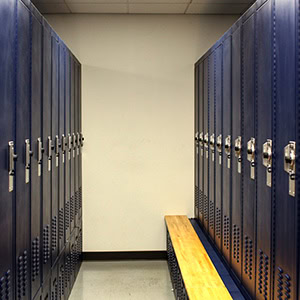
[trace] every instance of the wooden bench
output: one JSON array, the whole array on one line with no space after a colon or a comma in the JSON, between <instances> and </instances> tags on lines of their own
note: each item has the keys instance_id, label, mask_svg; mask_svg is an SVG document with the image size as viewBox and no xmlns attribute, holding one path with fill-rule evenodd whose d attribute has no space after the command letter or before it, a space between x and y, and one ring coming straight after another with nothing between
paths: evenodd
<instances>
[{"instance_id":1,"label":"wooden bench","mask_svg":"<svg viewBox=\"0 0 300 300\"><path fill-rule=\"evenodd\" d=\"M168 262L176 298L181 300L190 299L188 300L220 299L224 300L232 298L228 291L214 266L187 216L165 216L165 218L167 229L167 244Z\"/></svg>"}]
</instances>

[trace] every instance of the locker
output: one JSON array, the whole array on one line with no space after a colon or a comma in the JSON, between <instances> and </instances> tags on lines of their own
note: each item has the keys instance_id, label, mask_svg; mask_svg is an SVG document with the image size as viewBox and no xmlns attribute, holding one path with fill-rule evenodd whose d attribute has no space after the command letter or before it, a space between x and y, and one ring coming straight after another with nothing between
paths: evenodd
<instances>
[{"instance_id":1,"label":"locker","mask_svg":"<svg viewBox=\"0 0 300 300\"><path fill-rule=\"evenodd\" d=\"M271 298L271 277L272 271L271 267L272 235L272 145L273 138L272 133L272 113L273 109L272 102L272 58L270 54L272 51L272 45L270 41L272 40L272 1L269 0L262 6L258 8L256 18L257 22L256 29L256 42L257 70L256 74L257 88L257 130L257 145L256 149L257 153L257 214L256 218L257 222L257 228L256 239L257 245L256 258L256 299L261 300L267 298ZM266 159L262 156L266 154Z\"/></svg>"},{"instance_id":2,"label":"locker","mask_svg":"<svg viewBox=\"0 0 300 300\"><path fill-rule=\"evenodd\" d=\"M52 300L51 295L51 271L48 276L44 281L42 288L42 300Z\"/></svg>"},{"instance_id":3,"label":"locker","mask_svg":"<svg viewBox=\"0 0 300 300\"><path fill-rule=\"evenodd\" d=\"M7 159L9 153L12 160L13 158L12 154L16 154L12 146L9 152L9 142L16 143L15 136L15 81L14 72L15 68L14 51L11 50L15 48L15 16L16 12L15 2L10 0L4 0L0 2L0 37L2 44L0 51L0 58L1 72L5 80L0 80L0 103L1 107L0 114L0 127L6 129L0 131L0 221L0 229L1 233L0 248L0 298L4 298L11 300L15 298L14 291L15 291L14 252L13 245L15 228L14 223L14 192L9 190L9 177L14 186L14 174L9 175L8 164Z\"/></svg>"},{"instance_id":4,"label":"locker","mask_svg":"<svg viewBox=\"0 0 300 300\"><path fill-rule=\"evenodd\" d=\"M59 292L59 288L58 271L58 260L52 268L51 273L51 299L55 300L59 299L58 296Z\"/></svg>"},{"instance_id":5,"label":"locker","mask_svg":"<svg viewBox=\"0 0 300 300\"><path fill-rule=\"evenodd\" d=\"M208 58L207 57L204 61L204 84L203 117L203 131L204 135L203 139L204 147L203 172L203 213L204 217L203 224L203 226L207 232L208 230L208 225L209 227L208 220L208 207L209 187L209 171L208 167L209 159L209 136L208 115L209 110L208 112L209 107L208 104L209 98L208 100L209 95L208 88L208 73L209 75L208 66L209 66L208 62Z\"/></svg>"},{"instance_id":6,"label":"locker","mask_svg":"<svg viewBox=\"0 0 300 300\"><path fill-rule=\"evenodd\" d=\"M242 109L242 123L244 129L242 135L242 146L243 174L242 187L243 193L242 197L243 205L242 207L243 211L243 251L242 255L243 259L243 263L242 276L243 284L251 296L255 298L255 271L256 267L255 263L256 241L255 243L256 217L255 209L256 207L256 167L257 163L256 148L257 148L256 141L257 130L256 126L256 107L255 102L256 98L255 89L255 16L255 9L251 9L243 16L242 37Z\"/></svg>"},{"instance_id":7,"label":"locker","mask_svg":"<svg viewBox=\"0 0 300 300\"><path fill-rule=\"evenodd\" d=\"M232 75L231 70L231 34L228 34L223 43L223 108L222 112L223 122L223 129L222 133L223 139L223 150L224 154L223 156L222 173L223 177L222 196L223 203L222 220L222 239L223 237L222 253L229 265L230 264L231 258L231 188L232 154L232 102L231 79Z\"/></svg>"},{"instance_id":8,"label":"locker","mask_svg":"<svg viewBox=\"0 0 300 300\"><path fill-rule=\"evenodd\" d=\"M52 161L52 205L51 238L51 242L52 264L53 265L55 264L58 254L58 228L59 230L58 221L58 216L59 194L59 161L60 157L59 144L60 143L59 136L59 82L59 44L57 39L54 33L52 31L52 56L51 69L52 83L51 87L52 103L52 109L51 113L52 123L51 129L52 135L53 160Z\"/></svg>"},{"instance_id":9,"label":"locker","mask_svg":"<svg viewBox=\"0 0 300 300\"><path fill-rule=\"evenodd\" d=\"M16 163L16 190L15 195L16 205L15 212L16 234L15 239L16 255L15 259L16 273L16 299L27 299L31 297L30 281L31 275L31 270L30 220L30 153L31 149L30 136L30 88L31 84L30 71L30 10L24 5L22 1L17 1L17 30L16 67L16 141L15 150L19 157Z\"/></svg>"},{"instance_id":10,"label":"locker","mask_svg":"<svg viewBox=\"0 0 300 300\"><path fill-rule=\"evenodd\" d=\"M42 288L40 288L34 297L34 298L31 299L38 300L42 300L43 299L42 294Z\"/></svg>"},{"instance_id":11,"label":"locker","mask_svg":"<svg viewBox=\"0 0 300 300\"><path fill-rule=\"evenodd\" d=\"M214 240L215 236L215 175L215 124L215 67L215 51L210 54L208 62L209 63L208 68L209 71L208 76L208 113L209 151L209 162L208 166L209 180L208 178L209 186L208 209L209 229L209 233L212 240Z\"/></svg>"},{"instance_id":12,"label":"locker","mask_svg":"<svg viewBox=\"0 0 300 300\"><path fill-rule=\"evenodd\" d=\"M276 39L274 40L275 54L276 77L273 75L273 84L274 114L275 126L273 130L274 148L276 160L274 162L274 168L276 176L274 181L275 213L275 239L274 250L275 254L274 285L274 298L279 299L283 298L297 299L297 266L299 249L297 247L297 195L294 191L295 177L294 160L296 136L297 104L300 100L296 94L296 60L296 30L297 26L296 22L296 1L291 1L275 0L275 21L276 19L275 29Z\"/></svg>"},{"instance_id":13,"label":"locker","mask_svg":"<svg viewBox=\"0 0 300 300\"><path fill-rule=\"evenodd\" d=\"M70 245L70 241L67 241L65 248L64 254L65 258L65 268L64 266L65 271L64 288L65 294L65 298L67 299L71 291L71 264Z\"/></svg>"},{"instance_id":14,"label":"locker","mask_svg":"<svg viewBox=\"0 0 300 300\"><path fill-rule=\"evenodd\" d=\"M65 171L66 149L66 145L65 122L65 64L65 47L61 41L59 47L59 134L58 134L60 142L59 154L59 207L58 205L59 213L59 254L63 250L65 243L65 229L64 222L65 210L64 212L65 206Z\"/></svg>"},{"instance_id":15,"label":"locker","mask_svg":"<svg viewBox=\"0 0 300 300\"><path fill-rule=\"evenodd\" d=\"M64 249L61 253L58 264L58 298L56 299L60 300L67 299L67 297L65 294L65 253Z\"/></svg>"},{"instance_id":16,"label":"locker","mask_svg":"<svg viewBox=\"0 0 300 300\"><path fill-rule=\"evenodd\" d=\"M79 105L78 109L79 127L79 174L78 172L79 180L79 218L81 219L82 217L82 152L83 142L84 138L82 134L82 92L81 88L82 80L82 68L80 62L78 62L79 66L78 71L78 87L77 85L78 91L78 97ZM80 228L82 227L81 222L82 224L82 220L80 223Z\"/></svg>"},{"instance_id":17,"label":"locker","mask_svg":"<svg viewBox=\"0 0 300 300\"><path fill-rule=\"evenodd\" d=\"M52 107L51 90L51 57L52 53L51 38L51 32L48 24L44 19L43 24L43 104L42 102L43 110L43 141L42 145L43 153L42 178L43 182L43 216L42 220L43 228L43 281L44 283L50 271L51 265L51 199L51 183L52 153L51 111Z\"/></svg>"},{"instance_id":18,"label":"locker","mask_svg":"<svg viewBox=\"0 0 300 300\"><path fill-rule=\"evenodd\" d=\"M222 198L222 173L223 155L222 146L223 142L222 129L222 114L223 106L222 101L223 101L222 97L223 77L222 79L223 57L223 46L221 43L215 51L215 242L217 247L221 252L222 248L222 207L223 203Z\"/></svg>"},{"instance_id":19,"label":"locker","mask_svg":"<svg viewBox=\"0 0 300 300\"><path fill-rule=\"evenodd\" d=\"M200 173L199 164L199 121L200 123L199 116L199 88L200 90L199 83L199 65L195 65L195 83L194 81L195 88L195 99L194 108L195 116L194 118L195 122L194 126L195 126L194 132L195 136L195 144L194 148L195 162L194 170L195 172L194 176L195 184L194 208L195 208L194 212L195 218L199 220L199 201L200 197L199 192L199 171Z\"/></svg>"},{"instance_id":20,"label":"locker","mask_svg":"<svg viewBox=\"0 0 300 300\"><path fill-rule=\"evenodd\" d=\"M31 138L31 149L33 153L31 160L31 170L30 174L31 184L31 261L31 293L33 298L36 295L41 285L41 227L42 197L41 193L42 189L42 170L41 166L42 162L41 144L42 140L42 63L42 18L36 9L32 4L31 9L31 70Z\"/></svg>"},{"instance_id":21,"label":"locker","mask_svg":"<svg viewBox=\"0 0 300 300\"><path fill-rule=\"evenodd\" d=\"M231 230L232 236L231 265L238 278L241 279L241 271L242 266L241 262L242 256L242 235L242 196L241 192L242 176L242 163L243 165L242 156L242 137L241 100L241 31L240 24L236 24L232 34L232 141L234 149L234 155L232 155L232 223L231 221L232 226Z\"/></svg>"}]
</instances>

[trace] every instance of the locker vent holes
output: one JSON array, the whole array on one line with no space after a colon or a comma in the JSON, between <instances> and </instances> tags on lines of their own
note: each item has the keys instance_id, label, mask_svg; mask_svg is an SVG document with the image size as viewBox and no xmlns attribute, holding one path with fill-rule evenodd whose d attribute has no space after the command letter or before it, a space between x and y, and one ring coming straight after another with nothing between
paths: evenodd
<instances>
[{"instance_id":1,"label":"locker vent holes","mask_svg":"<svg viewBox=\"0 0 300 300\"><path fill-rule=\"evenodd\" d=\"M80 187L79 190L79 211L82 207L82 187Z\"/></svg>"},{"instance_id":2,"label":"locker vent holes","mask_svg":"<svg viewBox=\"0 0 300 300\"><path fill-rule=\"evenodd\" d=\"M55 279L53 283L53 288L51 290L51 300L58 300L58 285L56 279Z\"/></svg>"},{"instance_id":3,"label":"locker vent holes","mask_svg":"<svg viewBox=\"0 0 300 300\"><path fill-rule=\"evenodd\" d=\"M245 236L244 241L244 269L245 275L246 273L251 281L252 279L252 278L253 272L252 274L253 266L253 243L251 239L247 236Z\"/></svg>"},{"instance_id":4,"label":"locker vent holes","mask_svg":"<svg viewBox=\"0 0 300 300\"><path fill-rule=\"evenodd\" d=\"M77 192L79 191L75 192L75 215L78 215L79 209L79 192Z\"/></svg>"},{"instance_id":5,"label":"locker vent holes","mask_svg":"<svg viewBox=\"0 0 300 300\"><path fill-rule=\"evenodd\" d=\"M199 205L200 215L203 216L203 193L200 189L199 194Z\"/></svg>"},{"instance_id":6,"label":"locker vent holes","mask_svg":"<svg viewBox=\"0 0 300 300\"><path fill-rule=\"evenodd\" d=\"M214 202L212 201L210 201L209 206L209 225L212 230L214 229Z\"/></svg>"},{"instance_id":7,"label":"locker vent holes","mask_svg":"<svg viewBox=\"0 0 300 300\"><path fill-rule=\"evenodd\" d=\"M62 239L64 235L64 210L62 207L59 211L59 240L63 240Z\"/></svg>"},{"instance_id":8,"label":"locker vent holes","mask_svg":"<svg viewBox=\"0 0 300 300\"><path fill-rule=\"evenodd\" d=\"M59 299L63 299L61 298L64 296L64 292L65 282L64 284L65 277L64 266L61 266L60 268L59 283Z\"/></svg>"},{"instance_id":9,"label":"locker vent holes","mask_svg":"<svg viewBox=\"0 0 300 300\"><path fill-rule=\"evenodd\" d=\"M46 264L50 258L50 227L48 224L43 230L43 263Z\"/></svg>"},{"instance_id":10,"label":"locker vent holes","mask_svg":"<svg viewBox=\"0 0 300 300\"><path fill-rule=\"evenodd\" d=\"M264 254L262 250L259 250L258 257L259 257L258 274L258 290L260 294L262 294L265 299L268 299L268 288L269 268L269 260L268 256Z\"/></svg>"},{"instance_id":11,"label":"locker vent holes","mask_svg":"<svg viewBox=\"0 0 300 300\"><path fill-rule=\"evenodd\" d=\"M21 299L26 296L26 288L28 285L27 275L28 273L27 269L28 263L28 256L27 251L24 251L22 255L20 257L19 255L17 266L17 298L20 299Z\"/></svg>"},{"instance_id":12,"label":"locker vent holes","mask_svg":"<svg viewBox=\"0 0 300 300\"><path fill-rule=\"evenodd\" d=\"M216 221L215 219L216 225L216 236L219 238L217 239L221 239L221 211L217 206L216 208Z\"/></svg>"},{"instance_id":13,"label":"locker vent holes","mask_svg":"<svg viewBox=\"0 0 300 300\"><path fill-rule=\"evenodd\" d=\"M55 251L57 246L57 216L54 216L52 220L52 251Z\"/></svg>"},{"instance_id":14,"label":"locker vent holes","mask_svg":"<svg viewBox=\"0 0 300 300\"><path fill-rule=\"evenodd\" d=\"M66 204L65 211L65 224L66 230L68 230L70 226L70 202L69 200Z\"/></svg>"},{"instance_id":15,"label":"locker vent holes","mask_svg":"<svg viewBox=\"0 0 300 300\"><path fill-rule=\"evenodd\" d=\"M239 264L240 258L240 230L238 226L234 224L233 227L233 257Z\"/></svg>"},{"instance_id":16,"label":"locker vent holes","mask_svg":"<svg viewBox=\"0 0 300 300\"><path fill-rule=\"evenodd\" d=\"M204 196L204 220L207 221L208 221L208 198L205 194Z\"/></svg>"},{"instance_id":17,"label":"locker vent holes","mask_svg":"<svg viewBox=\"0 0 300 300\"><path fill-rule=\"evenodd\" d=\"M290 299L291 297L291 279L289 275L287 274L283 274L284 272L282 271L284 270L279 267L277 269L278 273L277 274L277 288L278 286L277 293L277 299L281 300L284 299Z\"/></svg>"},{"instance_id":18,"label":"locker vent holes","mask_svg":"<svg viewBox=\"0 0 300 300\"><path fill-rule=\"evenodd\" d=\"M70 222L72 223L74 219L74 197L71 197L70 208Z\"/></svg>"},{"instance_id":19,"label":"locker vent holes","mask_svg":"<svg viewBox=\"0 0 300 300\"><path fill-rule=\"evenodd\" d=\"M228 216L224 215L223 220L224 223L223 224L224 231L223 236L223 244L226 249L229 250L230 240L230 221Z\"/></svg>"},{"instance_id":20,"label":"locker vent holes","mask_svg":"<svg viewBox=\"0 0 300 300\"><path fill-rule=\"evenodd\" d=\"M11 291L10 293L11 287L11 272L12 271L8 270L5 275L0 278L0 300L5 300L10 299L10 297Z\"/></svg>"},{"instance_id":21,"label":"locker vent holes","mask_svg":"<svg viewBox=\"0 0 300 300\"><path fill-rule=\"evenodd\" d=\"M39 275L40 271L40 244L39 237L38 237L34 239L32 243L32 281L34 282L38 275Z\"/></svg>"}]
</instances>

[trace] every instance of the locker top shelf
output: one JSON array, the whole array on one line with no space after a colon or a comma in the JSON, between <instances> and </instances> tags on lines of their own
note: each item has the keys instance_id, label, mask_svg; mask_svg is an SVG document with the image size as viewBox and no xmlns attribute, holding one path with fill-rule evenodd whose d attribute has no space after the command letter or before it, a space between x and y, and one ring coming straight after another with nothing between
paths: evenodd
<instances>
[{"instance_id":1,"label":"locker top shelf","mask_svg":"<svg viewBox=\"0 0 300 300\"><path fill-rule=\"evenodd\" d=\"M207 299L220 299L224 300L228 299L232 299L228 291L214 266L187 216L165 216L166 225L168 229L172 243L188 295L190 300Z\"/></svg>"}]
</instances>

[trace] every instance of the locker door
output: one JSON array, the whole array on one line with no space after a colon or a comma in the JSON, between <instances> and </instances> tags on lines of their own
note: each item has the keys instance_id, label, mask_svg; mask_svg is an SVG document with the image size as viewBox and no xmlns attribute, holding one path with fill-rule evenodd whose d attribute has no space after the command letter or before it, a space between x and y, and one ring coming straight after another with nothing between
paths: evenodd
<instances>
[{"instance_id":1,"label":"locker door","mask_svg":"<svg viewBox=\"0 0 300 300\"><path fill-rule=\"evenodd\" d=\"M69 240L66 244L65 249L65 265L64 270L65 268L65 276L64 283L65 287L64 288L65 293L65 297L67 300L71 290L70 283L70 276L71 264L70 247L70 242Z\"/></svg>"},{"instance_id":2,"label":"locker door","mask_svg":"<svg viewBox=\"0 0 300 300\"><path fill-rule=\"evenodd\" d=\"M296 58L296 43L295 39L296 35L296 8L295 1L290 1L276 0L276 18L275 30L276 38L275 42L276 56L276 78L274 75L274 79L275 88L273 96L275 103L275 116L276 124L273 132L275 143L275 155L276 159L274 167L276 175L274 185L275 193L275 245L274 249L275 253L274 288L274 299L280 299L284 298L297 299L297 256L299 252L297 248L297 194L293 195L294 174L293 165L293 156L296 138L296 104L299 100L298 95L296 96L295 78L296 74L295 72L297 63ZM290 171L291 177L285 170Z\"/></svg>"},{"instance_id":3,"label":"locker door","mask_svg":"<svg viewBox=\"0 0 300 300\"><path fill-rule=\"evenodd\" d=\"M58 291L59 286L58 277L58 262L52 267L51 274L51 300L56 300L58 299L58 295L59 289Z\"/></svg>"},{"instance_id":4,"label":"locker door","mask_svg":"<svg viewBox=\"0 0 300 300\"><path fill-rule=\"evenodd\" d=\"M242 170L241 145L242 133L241 129L242 125L241 114L241 30L239 26L232 34L232 142L234 149L232 157L232 229L231 227L232 239L231 264L238 278L241 278L241 272L242 244L241 240L242 236L242 197L241 192L242 178Z\"/></svg>"},{"instance_id":5,"label":"locker door","mask_svg":"<svg viewBox=\"0 0 300 300\"><path fill-rule=\"evenodd\" d=\"M82 125L82 92L81 88L82 80L82 68L80 63L79 65L79 76L78 80L79 100L79 131L80 137L79 144L80 142L79 157L79 216L81 220L80 225L80 229L82 226L82 148L83 144Z\"/></svg>"},{"instance_id":6,"label":"locker door","mask_svg":"<svg viewBox=\"0 0 300 300\"><path fill-rule=\"evenodd\" d=\"M45 279L42 287L42 300L52 300L51 295L51 273L49 273L48 277Z\"/></svg>"},{"instance_id":7,"label":"locker door","mask_svg":"<svg viewBox=\"0 0 300 300\"><path fill-rule=\"evenodd\" d=\"M42 29L41 18L37 19L34 15L38 15L33 4L31 7L31 19L32 41L31 46L32 50L31 57L31 137L32 144L31 147L33 154L31 161L31 240L32 274L31 278L32 282L32 298L37 292L41 285L41 223L42 201L42 197L41 193L42 189L41 165L42 161L41 145L42 139L42 63Z\"/></svg>"},{"instance_id":8,"label":"locker door","mask_svg":"<svg viewBox=\"0 0 300 300\"><path fill-rule=\"evenodd\" d=\"M203 142L204 136L204 103L204 65L202 61L199 66L199 120L199 216L201 224L203 224L204 218L203 204L203 200L204 194L203 195L204 187L203 183L204 155L204 140Z\"/></svg>"},{"instance_id":9,"label":"locker door","mask_svg":"<svg viewBox=\"0 0 300 300\"><path fill-rule=\"evenodd\" d=\"M222 98L222 92L223 84L222 80L223 58L223 46L222 44L216 49L215 58L215 75L215 88L216 92L215 99L215 139L216 143L215 166L215 226L215 241L216 245L221 252L222 248L222 228L221 230L222 222L222 169L223 159L222 146L223 142L222 129L222 113L223 109Z\"/></svg>"},{"instance_id":10,"label":"locker door","mask_svg":"<svg viewBox=\"0 0 300 300\"><path fill-rule=\"evenodd\" d=\"M43 105L43 147L44 151L42 168L43 188L43 216L42 220L43 226L43 281L44 283L49 274L51 265L50 255L51 239L51 189L52 145L51 132L51 105L52 107L51 95L51 32L48 24L44 22L43 33Z\"/></svg>"},{"instance_id":11,"label":"locker door","mask_svg":"<svg viewBox=\"0 0 300 300\"><path fill-rule=\"evenodd\" d=\"M271 39L272 41L272 1L268 0L257 12L256 40L257 48L257 105L257 145L256 149L257 153L257 227L256 239L257 243L256 278L256 299L262 300L266 298L271 298L270 290L271 286L271 246L272 224L272 202L271 183L272 177L266 174L271 174L272 166L272 73L272 58L270 54L272 51ZM263 152L266 152L266 159L263 159ZM262 150L265 143L265 151Z\"/></svg>"},{"instance_id":12,"label":"locker door","mask_svg":"<svg viewBox=\"0 0 300 300\"><path fill-rule=\"evenodd\" d=\"M14 263L13 237L14 235L14 211L13 199L14 193L9 191L9 178L7 164L8 143L11 141L15 142L14 126L15 114L15 80L14 76L15 62L14 58L15 40L15 2L10 0L4 0L0 2L0 39L2 42L0 49L0 63L2 76L6 80L0 80L0 103L1 107L0 114L0 127L6 129L0 131L0 219L0 230L1 234L0 245L0 296L9 300L14 299L14 287L15 275L13 267Z\"/></svg>"},{"instance_id":13,"label":"locker door","mask_svg":"<svg viewBox=\"0 0 300 300\"><path fill-rule=\"evenodd\" d=\"M31 143L30 138L30 88L31 84L30 71L30 12L23 2L17 1L17 48L16 55L17 59L16 78L16 144L15 150L19 157L16 163L16 240L15 244L16 248L16 276L17 280L16 295L16 299L28 299L31 293L30 286L31 281L30 246L30 176L29 172Z\"/></svg>"},{"instance_id":14,"label":"locker door","mask_svg":"<svg viewBox=\"0 0 300 300\"><path fill-rule=\"evenodd\" d=\"M196 219L199 220L199 65L196 65L195 68L195 75L194 73L195 79L195 98L194 109L195 117L194 121L195 129L194 127L195 141L195 145L194 149L195 161L194 171L195 189L194 210L194 214Z\"/></svg>"},{"instance_id":15,"label":"locker door","mask_svg":"<svg viewBox=\"0 0 300 300\"><path fill-rule=\"evenodd\" d=\"M242 107L244 128L242 142L243 167L243 239L243 271L242 269L243 284L251 296L255 298L255 271L256 267L255 262L255 240L256 218L255 214L256 202L256 167L257 163L256 150L256 133L255 122L256 118L255 107L255 42L255 15L252 13L244 23L243 25L242 44L243 49L242 68L243 75L242 76Z\"/></svg>"},{"instance_id":16,"label":"locker door","mask_svg":"<svg viewBox=\"0 0 300 300\"><path fill-rule=\"evenodd\" d=\"M58 129L59 121L59 69L59 44L55 36L52 34L52 61L51 65L52 71L52 84L51 88L52 92L52 111L51 115L52 121L52 137L54 149L54 154L52 162L52 211L51 234L52 266L54 265L58 255L58 213L59 191L59 179L58 175L59 165L59 134L58 136L59 128Z\"/></svg>"},{"instance_id":17,"label":"locker door","mask_svg":"<svg viewBox=\"0 0 300 300\"><path fill-rule=\"evenodd\" d=\"M224 155L222 168L223 178L223 185L222 192L223 206L222 231L223 241L222 252L227 262L230 264L231 250L231 236L230 232L231 224L231 181L232 159L232 93L231 87L232 85L231 80L232 76L231 69L231 36L228 36L224 42L223 47L223 135L223 149Z\"/></svg>"},{"instance_id":18,"label":"locker door","mask_svg":"<svg viewBox=\"0 0 300 300\"><path fill-rule=\"evenodd\" d=\"M71 233L73 230L75 226L75 124L74 120L75 112L74 105L75 107L75 64L74 60L73 55L70 55L71 59L70 61L71 67L71 79L70 86L71 88L70 93L71 97L70 108L70 128L72 139L71 161L70 165L71 187L70 194L71 192L70 209Z\"/></svg>"},{"instance_id":19,"label":"locker door","mask_svg":"<svg viewBox=\"0 0 300 300\"><path fill-rule=\"evenodd\" d=\"M56 299L60 300L67 299L67 297L65 294L65 257L64 250L61 254L58 265L58 298Z\"/></svg>"},{"instance_id":20,"label":"locker door","mask_svg":"<svg viewBox=\"0 0 300 300\"><path fill-rule=\"evenodd\" d=\"M64 219L65 211L64 213L65 199L65 158L66 140L65 135L66 137L65 130L65 46L60 42L59 51L60 51L59 56L60 63L59 64L59 136L61 148L60 147L59 166L59 252L61 252L64 246L65 242L64 234L65 230L64 225Z\"/></svg>"},{"instance_id":21,"label":"locker door","mask_svg":"<svg viewBox=\"0 0 300 300\"><path fill-rule=\"evenodd\" d=\"M215 236L215 176L215 159L216 155L215 150L215 51L209 56L209 70L208 81L209 79L208 88L208 107L209 115L208 113L209 133L209 163L208 167L209 171L209 198L208 196L209 202L208 212L209 218L209 233L212 240L214 240Z\"/></svg>"},{"instance_id":22,"label":"locker door","mask_svg":"<svg viewBox=\"0 0 300 300\"><path fill-rule=\"evenodd\" d=\"M209 187L208 183L209 175L208 163L209 163L209 138L208 115L208 59L207 57L204 61L204 91L203 118L204 122L203 126L204 138L203 137L204 143L204 148L203 179L204 177L203 184L203 191L204 195L203 200L203 211L204 219L203 224L204 228L208 231L208 205Z\"/></svg>"}]
</instances>

